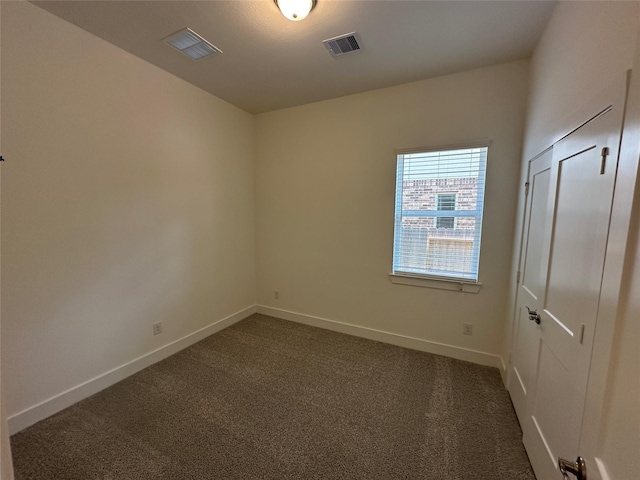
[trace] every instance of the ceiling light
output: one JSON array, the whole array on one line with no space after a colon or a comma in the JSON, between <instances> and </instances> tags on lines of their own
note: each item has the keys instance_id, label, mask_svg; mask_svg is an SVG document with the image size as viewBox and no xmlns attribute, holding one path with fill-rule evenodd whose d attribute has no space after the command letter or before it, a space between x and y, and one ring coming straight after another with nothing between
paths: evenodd
<instances>
[{"instance_id":1,"label":"ceiling light","mask_svg":"<svg viewBox=\"0 0 640 480\"><path fill-rule=\"evenodd\" d=\"M317 0L274 0L275 3L279 8L282 14L288 19L294 21L299 21L307 17L310 11L315 7Z\"/></svg>"}]
</instances>

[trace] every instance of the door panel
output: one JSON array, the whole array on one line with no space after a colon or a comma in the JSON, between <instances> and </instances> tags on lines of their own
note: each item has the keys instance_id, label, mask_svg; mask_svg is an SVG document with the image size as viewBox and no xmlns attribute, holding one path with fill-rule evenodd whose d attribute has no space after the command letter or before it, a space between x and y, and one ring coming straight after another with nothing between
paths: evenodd
<instances>
[{"instance_id":1,"label":"door panel","mask_svg":"<svg viewBox=\"0 0 640 480\"><path fill-rule=\"evenodd\" d=\"M520 387L526 396L528 388L535 381L536 367L538 351L537 344L530 339L536 335L535 330L535 324L529 321L527 309L521 307L519 310L520 315L518 323L521 327L518 332L516 343L516 347L518 352L517 361L514 362L514 371L520 383Z\"/></svg>"},{"instance_id":2,"label":"door panel","mask_svg":"<svg viewBox=\"0 0 640 480\"><path fill-rule=\"evenodd\" d=\"M554 454L562 445L567 445L577 449L577 440L572 433L579 425L579 421L576 425L576 416L572 413L574 409L573 399L569 392L575 391L575 383L571 375L571 368L555 355L556 354L541 341L540 348L540 356L538 380L536 384L536 400L531 414L536 426L536 434L540 435L546 447L547 454L552 461L551 465L554 469L557 458ZM553 405L553 409L547 408Z\"/></svg>"},{"instance_id":3,"label":"door panel","mask_svg":"<svg viewBox=\"0 0 640 480\"><path fill-rule=\"evenodd\" d=\"M535 299L542 298L544 291L544 280L541 276L541 268L540 261L544 240L544 228L546 217L546 205L548 200L548 196L550 176L549 165L545 163L542 170L533 174L530 184L531 206L530 224L534 228L529 228L527 240L527 252L523 269L523 280L522 287Z\"/></svg>"},{"instance_id":4,"label":"door panel","mask_svg":"<svg viewBox=\"0 0 640 480\"><path fill-rule=\"evenodd\" d=\"M555 207L555 216L552 232L551 254L545 310L564 328L569 336L580 334L581 324L595 322L606 243L606 236L613 190L611 181L614 175L600 175L601 156L600 149L595 148L559 162L558 181L558 190Z\"/></svg>"},{"instance_id":5,"label":"door panel","mask_svg":"<svg viewBox=\"0 0 640 480\"><path fill-rule=\"evenodd\" d=\"M540 301L544 294L545 287L540 265L544 242L552 153L548 153L530 162L529 194L527 198L525 214L525 227L523 248L525 252L521 263L522 283L518 290L516 317L514 333L514 342L509 389L516 412L522 425L526 417L527 399L535 381L538 361L538 326L529 319L527 307L533 309L542 308Z\"/></svg>"}]
</instances>

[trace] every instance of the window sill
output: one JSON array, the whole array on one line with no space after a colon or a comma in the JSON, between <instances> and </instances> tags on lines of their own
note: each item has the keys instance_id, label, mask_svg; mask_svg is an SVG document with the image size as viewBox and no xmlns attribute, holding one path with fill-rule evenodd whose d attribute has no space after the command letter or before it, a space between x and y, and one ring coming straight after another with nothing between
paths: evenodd
<instances>
[{"instance_id":1,"label":"window sill","mask_svg":"<svg viewBox=\"0 0 640 480\"><path fill-rule=\"evenodd\" d=\"M454 291L477 294L480 290L482 285L481 283L471 282L459 280L432 278L414 276L397 274L390 273L389 276L391 282L395 284L406 285Z\"/></svg>"}]
</instances>

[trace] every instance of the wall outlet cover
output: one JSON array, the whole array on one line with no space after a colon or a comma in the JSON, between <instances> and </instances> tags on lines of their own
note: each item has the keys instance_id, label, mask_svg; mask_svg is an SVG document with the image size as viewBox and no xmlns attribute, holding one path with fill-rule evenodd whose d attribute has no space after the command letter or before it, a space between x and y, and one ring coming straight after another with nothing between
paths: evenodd
<instances>
[{"instance_id":1,"label":"wall outlet cover","mask_svg":"<svg viewBox=\"0 0 640 480\"><path fill-rule=\"evenodd\" d=\"M158 322L153 324L153 331L154 335L158 335L158 334L162 333L162 323L160 322Z\"/></svg>"}]
</instances>

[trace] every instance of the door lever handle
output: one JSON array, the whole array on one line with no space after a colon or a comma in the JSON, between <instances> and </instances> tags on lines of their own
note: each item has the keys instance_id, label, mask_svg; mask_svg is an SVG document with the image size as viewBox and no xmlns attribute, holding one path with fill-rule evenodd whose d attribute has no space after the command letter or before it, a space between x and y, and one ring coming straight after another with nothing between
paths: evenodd
<instances>
[{"instance_id":1,"label":"door lever handle","mask_svg":"<svg viewBox=\"0 0 640 480\"><path fill-rule=\"evenodd\" d=\"M529 320L534 321L538 326L541 322L541 318L539 314L538 315L537 310L532 310L527 306L524 307L528 310Z\"/></svg>"},{"instance_id":2,"label":"door lever handle","mask_svg":"<svg viewBox=\"0 0 640 480\"><path fill-rule=\"evenodd\" d=\"M563 476L564 480L569 480L568 472L572 474L579 480L587 480L587 476L586 463L584 459L579 456L575 463L567 460L563 458L558 458L558 465L559 469Z\"/></svg>"}]
</instances>

